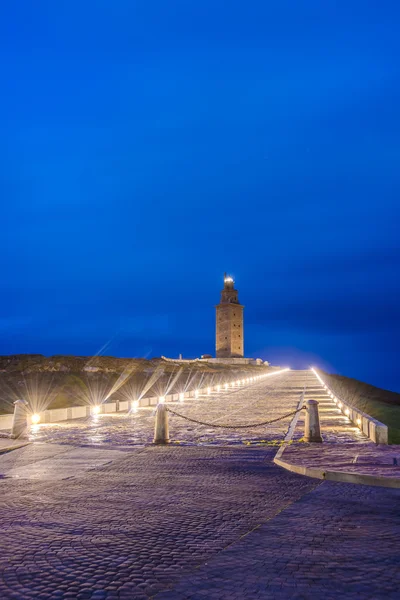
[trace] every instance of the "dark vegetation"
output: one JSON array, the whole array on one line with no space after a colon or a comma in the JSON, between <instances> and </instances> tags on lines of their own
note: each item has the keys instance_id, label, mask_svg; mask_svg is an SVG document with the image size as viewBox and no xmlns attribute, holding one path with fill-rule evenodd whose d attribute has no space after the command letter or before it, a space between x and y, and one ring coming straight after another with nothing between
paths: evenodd
<instances>
[{"instance_id":1,"label":"dark vegetation","mask_svg":"<svg viewBox=\"0 0 400 600\"><path fill-rule=\"evenodd\" d=\"M339 375L326 374L322 370L321 375L326 383L336 395L353 406L370 415L388 426L389 430L389 443L396 444L400 444L400 394L375 387L366 383Z\"/></svg>"},{"instance_id":2,"label":"dark vegetation","mask_svg":"<svg viewBox=\"0 0 400 600\"><path fill-rule=\"evenodd\" d=\"M100 356L92 357L25 355L0 356L0 413L9 413L13 411L13 403L18 397L28 401L33 411L39 412L48 408L61 408L89 404L96 404L106 400L131 400L136 398L174 393L229 381L233 378L275 369L273 367L246 365L241 366L206 363L198 361L182 362L167 361L162 359L128 359Z\"/></svg>"}]
</instances>

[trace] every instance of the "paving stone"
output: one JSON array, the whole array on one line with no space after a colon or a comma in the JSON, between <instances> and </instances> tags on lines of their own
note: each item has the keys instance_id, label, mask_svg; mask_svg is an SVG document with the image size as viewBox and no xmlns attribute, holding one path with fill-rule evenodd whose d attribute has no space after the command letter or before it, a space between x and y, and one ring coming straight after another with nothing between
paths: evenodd
<instances>
[{"instance_id":1,"label":"paving stone","mask_svg":"<svg viewBox=\"0 0 400 600\"><path fill-rule=\"evenodd\" d=\"M217 431L199 426L188 427L177 417L170 420L173 439L181 438L182 444L165 447L144 446L152 436L153 416L146 410L142 415L99 418L100 433L96 438L96 423L43 427L42 441L0 457L0 473L50 460L62 462L62 457L95 437L95 446L104 454L96 469L80 469L70 479L40 479L4 478L0 500L0 599L60 598L138 600L153 597L157 600L195 598L325 598L373 598L394 598L400 584L396 560L400 530L398 491L323 482L291 474L272 464L276 449L270 442L283 439L290 422L290 417L271 426L241 431ZM208 420L236 423L253 423L294 410L305 382L310 381L308 373L288 373L248 388L184 403L179 409L194 417L206 415Z\"/></svg>"}]
</instances>

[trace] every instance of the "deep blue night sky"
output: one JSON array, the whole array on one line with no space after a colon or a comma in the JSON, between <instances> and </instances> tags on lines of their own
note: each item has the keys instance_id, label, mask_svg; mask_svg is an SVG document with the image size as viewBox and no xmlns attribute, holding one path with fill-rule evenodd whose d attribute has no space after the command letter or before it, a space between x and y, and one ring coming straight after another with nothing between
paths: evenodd
<instances>
[{"instance_id":1,"label":"deep blue night sky","mask_svg":"<svg viewBox=\"0 0 400 600\"><path fill-rule=\"evenodd\" d=\"M0 149L1 238L0 309L0 354L27 353L92 355L99 351L118 356L198 355L214 351L214 305L218 302L224 270L234 275L245 310L245 354L266 359L276 364L305 367L311 363L400 392L400 373L396 359L400 329L399 317L400 71L400 6L398 1L240 0L100 0L70 1L14 0L0 7L0 107L2 138Z\"/></svg>"}]
</instances>

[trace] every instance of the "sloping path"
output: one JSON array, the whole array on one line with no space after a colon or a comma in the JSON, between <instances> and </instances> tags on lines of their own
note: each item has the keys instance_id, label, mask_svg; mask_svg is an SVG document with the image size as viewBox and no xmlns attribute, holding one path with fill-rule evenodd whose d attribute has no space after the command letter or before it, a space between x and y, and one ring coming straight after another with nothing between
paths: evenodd
<instances>
[{"instance_id":1,"label":"sloping path","mask_svg":"<svg viewBox=\"0 0 400 600\"><path fill-rule=\"evenodd\" d=\"M165 599L298 598L395 598L400 582L398 563L400 531L400 491L323 482L293 474L273 464L276 447L267 444L284 439L291 418L276 423L272 428L250 429L246 434L245 445L238 432L229 432L220 437L198 425L188 430L180 419L171 420L171 435L183 443L166 447L144 446L152 434L153 418L150 413L143 413L123 421L123 417L83 422L81 426L71 423L71 428L43 427L48 442L34 443L0 457L0 597L5 599L138 600L150 598ZM224 396L206 397L182 406L188 414L240 423L281 415L296 407L308 373L295 372L282 375L279 386L276 379Z\"/></svg>"},{"instance_id":2,"label":"sloping path","mask_svg":"<svg viewBox=\"0 0 400 600\"><path fill-rule=\"evenodd\" d=\"M157 600L241 600L245 599L280 600L328 600L347 599L372 600L398 600L400 584L399 553L400 514L399 507L400 491L347 484L324 482L248 535L223 551L170 589L157 595Z\"/></svg>"},{"instance_id":3,"label":"sloping path","mask_svg":"<svg viewBox=\"0 0 400 600\"><path fill-rule=\"evenodd\" d=\"M268 377L261 381L245 386L185 400L183 403L170 403L173 409L192 418L213 423L234 425L256 423L282 416L296 408L305 380L309 376L308 372L287 372ZM57 424L42 424L35 429L31 437L32 441L63 443L74 445L108 446L113 447L138 445L142 446L152 442L154 431L154 407L138 409L136 413L129 414L124 413L95 416ZM239 444L282 439L291 421L290 417L266 427L253 428L244 430L216 429L194 424L177 417L170 415L170 436L172 441L187 444Z\"/></svg>"},{"instance_id":4,"label":"sloping path","mask_svg":"<svg viewBox=\"0 0 400 600\"><path fill-rule=\"evenodd\" d=\"M316 486L316 482L288 473L272 464L273 451L236 447L150 447L132 452L123 452L111 463L90 471L80 472L78 477L61 480L7 478L1 482L0 513L0 595L1 599L50 598L108 598L144 599L156 594L173 584L298 499ZM14 453L30 454L30 446Z\"/></svg>"}]
</instances>

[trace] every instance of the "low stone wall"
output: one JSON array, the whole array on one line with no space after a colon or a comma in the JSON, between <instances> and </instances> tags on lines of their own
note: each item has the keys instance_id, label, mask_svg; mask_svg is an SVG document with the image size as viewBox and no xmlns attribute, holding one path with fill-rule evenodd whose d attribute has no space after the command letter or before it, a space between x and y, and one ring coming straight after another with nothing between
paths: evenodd
<instances>
[{"instance_id":1,"label":"low stone wall","mask_svg":"<svg viewBox=\"0 0 400 600\"><path fill-rule=\"evenodd\" d=\"M388 427L371 416L352 406L344 399L338 396L329 386L327 382L329 376L324 378L325 374L316 369L311 369L315 374L328 393L335 402L340 410L344 414L370 439L377 444L388 444Z\"/></svg>"},{"instance_id":2,"label":"low stone wall","mask_svg":"<svg viewBox=\"0 0 400 600\"><path fill-rule=\"evenodd\" d=\"M39 418L39 423L52 423L88 417L95 414L109 414L121 412L127 412L131 408L128 401L121 401L117 402L106 402L98 405L98 408L94 406L81 406L58 409L49 409L39 413L36 413ZM156 406L159 401L159 396L141 398L138 402L138 407L147 407ZM0 430L6 430L11 429L13 414L0 415ZM179 394L169 394L164 397L166 402L175 402L179 400ZM194 397L195 391L184 392L184 398ZM197 392L199 396L208 394L207 389L199 389ZM32 424L32 417L31 414L28 418L29 423Z\"/></svg>"}]
</instances>

